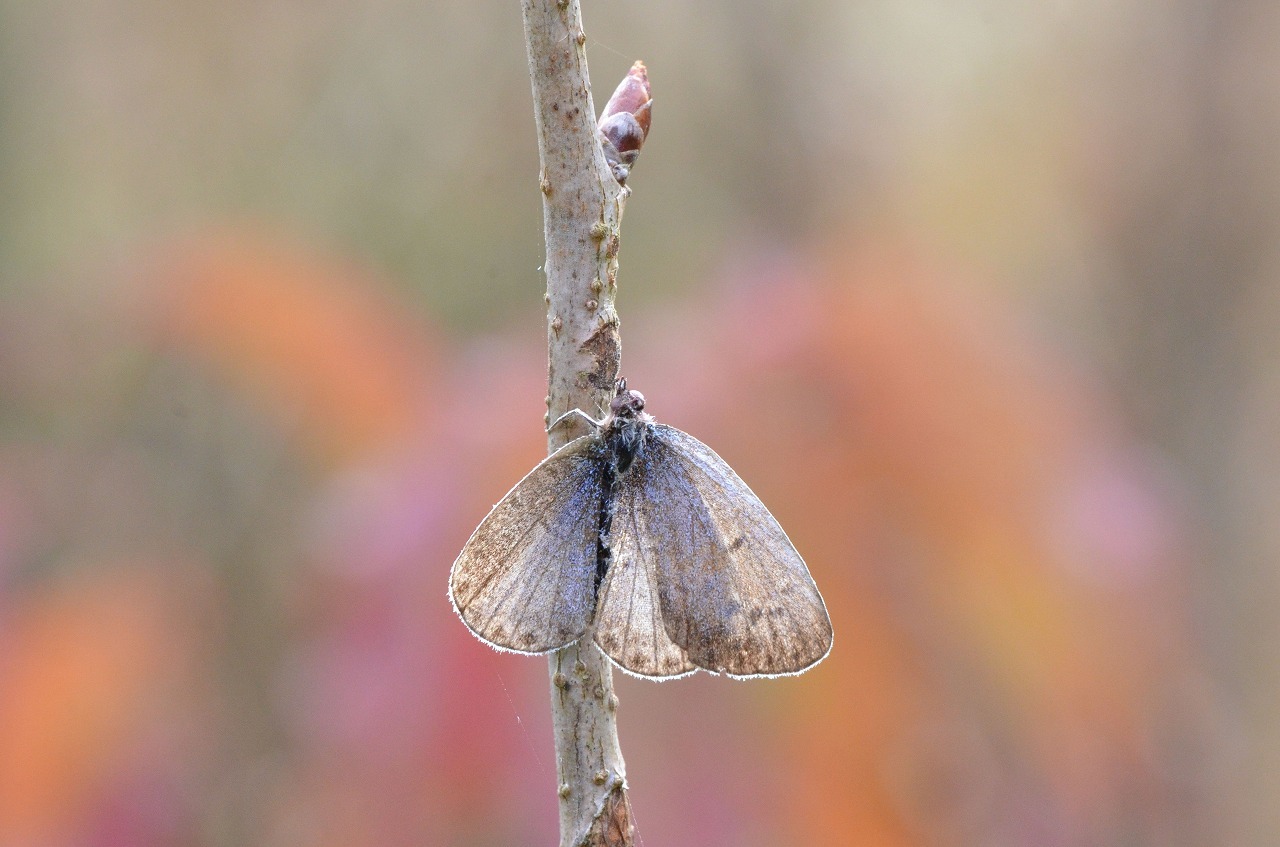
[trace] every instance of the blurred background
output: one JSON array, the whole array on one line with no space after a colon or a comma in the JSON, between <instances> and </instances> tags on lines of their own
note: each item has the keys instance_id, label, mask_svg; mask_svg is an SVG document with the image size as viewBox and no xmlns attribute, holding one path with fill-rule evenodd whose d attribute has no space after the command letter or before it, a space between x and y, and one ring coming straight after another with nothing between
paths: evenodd
<instances>
[{"instance_id":1,"label":"blurred background","mask_svg":"<svg viewBox=\"0 0 1280 847\"><path fill-rule=\"evenodd\" d=\"M654 127L632 180L619 275L625 373L658 417L712 444L770 506L807 559L835 620L835 652L799 678L745 684L704 675L659 686L619 675L620 733L644 845L1272 845L1280 843L1280 574L1280 158L1280 6L1269 0L702 2L587 0L585 20L597 109L636 57L647 61L656 99ZM445 600L448 566L484 512L544 453L545 334L537 155L518 3L510 2L2 2L0 6L0 837L2 847L310 845L547 845L557 838L545 660L493 653L466 632Z\"/></svg>"}]
</instances>

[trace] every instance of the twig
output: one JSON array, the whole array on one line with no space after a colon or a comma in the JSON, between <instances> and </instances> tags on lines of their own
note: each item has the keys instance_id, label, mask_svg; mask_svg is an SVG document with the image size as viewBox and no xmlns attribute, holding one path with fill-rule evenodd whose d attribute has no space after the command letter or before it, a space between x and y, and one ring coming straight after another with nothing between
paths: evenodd
<instances>
[{"instance_id":1,"label":"twig","mask_svg":"<svg viewBox=\"0 0 1280 847\"><path fill-rule=\"evenodd\" d=\"M574 407L596 414L609 401L621 358L615 301L619 225L627 192L614 177L599 144L587 68L578 0L522 0L539 144L545 230L548 319L548 421ZM550 655L552 713L559 785L561 847L630 847L633 843L623 761L616 733L617 699L613 692L611 666L587 634L576 644ZM581 432L562 425L548 435L551 451Z\"/></svg>"}]
</instances>

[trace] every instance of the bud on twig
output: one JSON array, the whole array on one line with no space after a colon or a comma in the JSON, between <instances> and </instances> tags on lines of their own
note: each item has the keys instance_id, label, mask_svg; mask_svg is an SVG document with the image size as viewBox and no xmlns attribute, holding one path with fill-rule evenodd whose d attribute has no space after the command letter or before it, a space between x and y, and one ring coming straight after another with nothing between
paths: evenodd
<instances>
[{"instance_id":1,"label":"bud on twig","mask_svg":"<svg viewBox=\"0 0 1280 847\"><path fill-rule=\"evenodd\" d=\"M642 61L636 61L605 106L598 123L598 134L607 161L618 184L625 185L630 169L637 159L649 129L651 116L651 99L646 67Z\"/></svg>"}]
</instances>

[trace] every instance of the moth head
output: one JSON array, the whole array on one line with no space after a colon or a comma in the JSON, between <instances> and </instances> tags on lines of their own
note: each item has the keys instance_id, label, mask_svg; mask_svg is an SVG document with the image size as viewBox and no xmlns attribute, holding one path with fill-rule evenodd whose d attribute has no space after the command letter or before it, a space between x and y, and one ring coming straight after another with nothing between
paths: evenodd
<instances>
[{"instance_id":1,"label":"moth head","mask_svg":"<svg viewBox=\"0 0 1280 847\"><path fill-rule=\"evenodd\" d=\"M625 382L621 382L623 387L610 403L611 416L623 418L633 418L639 416L643 412L645 405L645 399L639 391L625 389Z\"/></svg>"}]
</instances>

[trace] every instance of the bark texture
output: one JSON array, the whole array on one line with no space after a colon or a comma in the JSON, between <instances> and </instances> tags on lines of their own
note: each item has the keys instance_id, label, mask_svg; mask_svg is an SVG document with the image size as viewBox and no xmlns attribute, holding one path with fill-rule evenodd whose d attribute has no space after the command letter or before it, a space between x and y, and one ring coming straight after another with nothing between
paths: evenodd
<instances>
[{"instance_id":1,"label":"bark texture","mask_svg":"<svg viewBox=\"0 0 1280 847\"><path fill-rule=\"evenodd\" d=\"M626 193L613 177L597 139L595 112L590 91L578 0L522 0L541 164L539 186L543 196L548 337L548 422L575 406L596 417L609 401L620 363L620 344L615 307L619 225ZM633 843L623 761L616 734L617 699L613 692L611 665L594 645L590 631L579 643L550 655L552 716L556 751L562 847L619 847ZM582 423L564 424L548 434L550 452L585 431Z\"/></svg>"}]
</instances>

